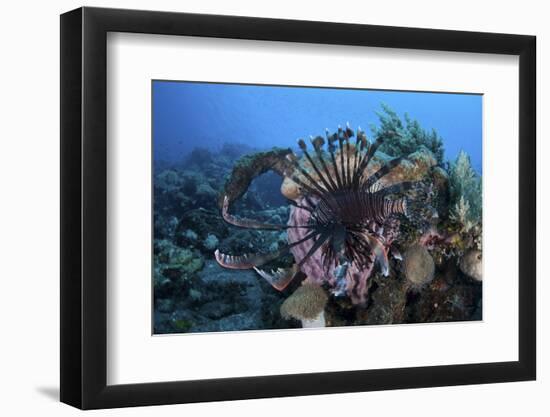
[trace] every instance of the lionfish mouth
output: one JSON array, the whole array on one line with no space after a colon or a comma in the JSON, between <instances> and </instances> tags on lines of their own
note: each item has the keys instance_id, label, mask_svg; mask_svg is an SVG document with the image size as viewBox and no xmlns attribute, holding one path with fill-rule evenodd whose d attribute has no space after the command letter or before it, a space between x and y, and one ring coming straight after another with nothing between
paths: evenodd
<instances>
[{"instance_id":1,"label":"lionfish mouth","mask_svg":"<svg viewBox=\"0 0 550 417\"><path fill-rule=\"evenodd\" d=\"M373 259L377 260L384 275L388 274L387 248L382 227L389 218L406 214L407 198L398 196L413 186L414 182L404 182L383 188L379 185L379 181L401 162L402 158L392 159L369 176L365 175L370 162L384 139L378 138L373 144L369 143L364 132L358 129L355 136L349 125L332 134L326 133L326 139L320 136L311 139L314 154L310 153L304 140L300 139L298 144L305 158L303 162L293 153L287 154L288 166L284 174L300 187L304 197L298 202L289 200L290 204L309 213L309 219L303 224L277 225L237 217L229 213L229 202L226 196L222 209L222 215L225 221L237 227L270 230L302 229L300 238L275 251L264 254L250 254L239 256L227 255L216 251L216 259L223 267L237 269L255 269L277 289L284 289L293 278L295 270L287 271L278 270L276 274L269 274L256 268L287 254L294 247L309 241L311 246L297 264L298 271L315 253L321 252L324 267L344 265L351 265L362 271L372 266Z\"/></svg>"}]
</instances>

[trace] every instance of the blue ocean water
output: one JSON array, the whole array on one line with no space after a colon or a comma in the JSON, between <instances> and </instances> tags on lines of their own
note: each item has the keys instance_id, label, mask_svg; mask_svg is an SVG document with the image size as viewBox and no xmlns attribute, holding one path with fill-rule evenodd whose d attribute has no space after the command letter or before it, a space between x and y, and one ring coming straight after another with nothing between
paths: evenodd
<instances>
[{"instance_id":1,"label":"blue ocean water","mask_svg":"<svg viewBox=\"0 0 550 417\"><path fill-rule=\"evenodd\" d=\"M482 168L482 95L368 90L267 86L166 81L153 81L153 119L154 159L175 162L182 159L197 146L218 149L224 143L244 143L261 149L275 146L286 147L296 147L296 139L323 134L325 127L332 131L349 121L352 128L362 127L369 134L371 125L379 125L379 120L376 111L380 111L382 103L387 104L402 117L406 113L426 130L435 129L443 139L445 151L445 160L454 160L462 149L469 154L474 168L480 173Z\"/></svg>"}]
</instances>

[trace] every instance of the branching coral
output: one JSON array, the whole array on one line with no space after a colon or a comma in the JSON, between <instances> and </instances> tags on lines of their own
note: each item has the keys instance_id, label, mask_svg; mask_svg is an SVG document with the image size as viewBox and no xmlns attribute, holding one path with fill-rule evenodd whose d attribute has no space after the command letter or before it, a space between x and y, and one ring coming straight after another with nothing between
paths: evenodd
<instances>
[{"instance_id":1,"label":"branching coral","mask_svg":"<svg viewBox=\"0 0 550 417\"><path fill-rule=\"evenodd\" d=\"M451 208L450 219L455 222L460 224L465 232L469 231L477 224L481 222L482 200L482 195L481 178L473 169L471 165L470 158L467 153L461 150L455 162L450 165L449 173L451 202Z\"/></svg>"},{"instance_id":2,"label":"branching coral","mask_svg":"<svg viewBox=\"0 0 550 417\"><path fill-rule=\"evenodd\" d=\"M461 195L459 200L452 208L451 212L449 216L452 221L456 223L461 225L463 231L468 232L473 228L475 224L472 220L472 215L469 202L465 200L464 195Z\"/></svg>"},{"instance_id":3,"label":"branching coral","mask_svg":"<svg viewBox=\"0 0 550 417\"><path fill-rule=\"evenodd\" d=\"M395 157L406 156L417 151L422 147L425 147L433 153L439 163L443 163L444 151L443 142L441 138L435 130L427 131L422 128L417 120L411 119L409 115L404 113L405 124L401 119L397 113L388 105L382 103L382 111L377 113L381 127L371 126L372 133L375 138L383 138L384 142L380 148L381 151Z\"/></svg>"}]
</instances>

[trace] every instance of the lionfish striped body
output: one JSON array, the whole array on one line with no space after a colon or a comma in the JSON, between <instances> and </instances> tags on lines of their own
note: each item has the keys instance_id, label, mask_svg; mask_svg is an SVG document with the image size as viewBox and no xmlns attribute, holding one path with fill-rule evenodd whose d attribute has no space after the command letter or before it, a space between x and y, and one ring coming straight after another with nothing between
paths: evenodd
<instances>
[{"instance_id":1,"label":"lionfish striped body","mask_svg":"<svg viewBox=\"0 0 550 417\"><path fill-rule=\"evenodd\" d=\"M224 267L236 269L253 268L279 290L284 289L300 269L311 280L327 284L335 295L348 295L354 304L365 303L367 282L376 263L385 277L389 274L388 253L392 242L399 233L399 216L407 213L407 199L401 194L413 186L412 181L382 187L379 181L401 162L401 158L392 159L370 175L366 175L369 164L383 139L370 144L360 129L352 142L354 132L348 127L330 135L327 130L326 140L320 136L311 139L314 155L309 152L303 139L298 142L304 156L301 160L294 154L288 154L288 168L284 174L300 187L302 194L296 201L290 201L292 207L287 225L266 224L249 219L238 218L228 213L229 203L225 198L222 214L227 223L240 227L273 230L287 230L289 244L271 253L233 256L215 252L216 259ZM282 269L269 273L257 268L290 252L295 257L296 266L288 271ZM326 143L328 153L323 149Z\"/></svg>"}]
</instances>

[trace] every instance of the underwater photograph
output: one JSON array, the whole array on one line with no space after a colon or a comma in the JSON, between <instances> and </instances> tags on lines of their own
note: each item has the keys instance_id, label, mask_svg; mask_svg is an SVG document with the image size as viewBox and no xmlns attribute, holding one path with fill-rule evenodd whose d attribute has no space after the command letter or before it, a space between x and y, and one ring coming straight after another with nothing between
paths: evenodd
<instances>
[{"instance_id":1,"label":"underwater photograph","mask_svg":"<svg viewBox=\"0 0 550 417\"><path fill-rule=\"evenodd\" d=\"M152 85L153 208L152 334L171 334L470 321L482 321L482 94L444 93L153 80Z\"/></svg>"}]
</instances>

